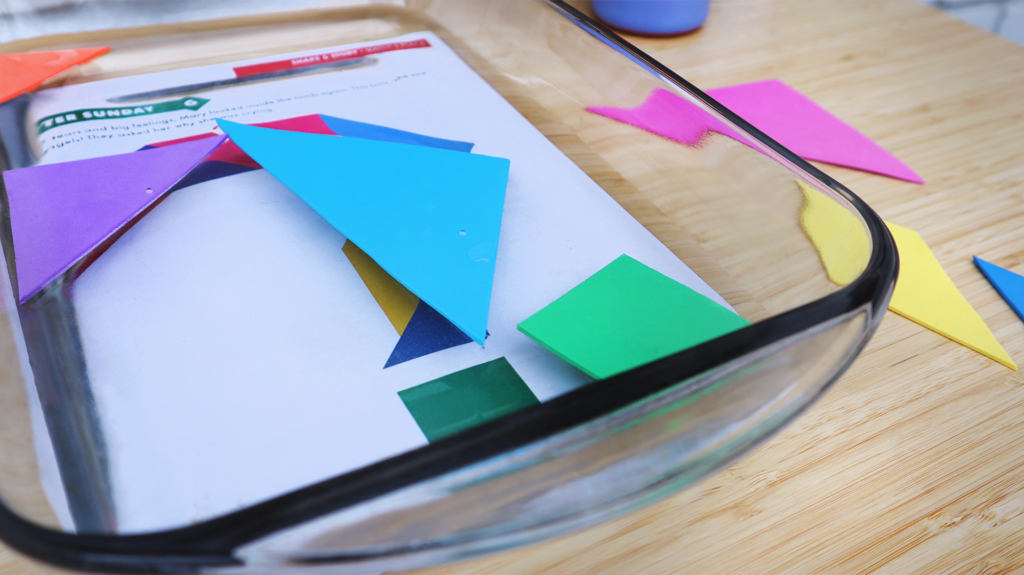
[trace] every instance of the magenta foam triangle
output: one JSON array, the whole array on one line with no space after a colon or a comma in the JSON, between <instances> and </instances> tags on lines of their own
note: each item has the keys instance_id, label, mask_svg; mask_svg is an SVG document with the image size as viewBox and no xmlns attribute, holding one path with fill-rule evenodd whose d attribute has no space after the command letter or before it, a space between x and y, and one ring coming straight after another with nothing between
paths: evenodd
<instances>
[{"instance_id":1,"label":"magenta foam triangle","mask_svg":"<svg viewBox=\"0 0 1024 575\"><path fill-rule=\"evenodd\" d=\"M227 138L223 136L142 151L57 164L42 165L3 172L9 205L20 303L26 301L88 254L160 198Z\"/></svg>"},{"instance_id":2,"label":"magenta foam triangle","mask_svg":"<svg viewBox=\"0 0 1024 575\"><path fill-rule=\"evenodd\" d=\"M707 90L707 94L784 146L803 158L861 170L923 184L924 180L901 161L872 140L838 118L798 91L777 79L763 81Z\"/></svg>"}]
</instances>

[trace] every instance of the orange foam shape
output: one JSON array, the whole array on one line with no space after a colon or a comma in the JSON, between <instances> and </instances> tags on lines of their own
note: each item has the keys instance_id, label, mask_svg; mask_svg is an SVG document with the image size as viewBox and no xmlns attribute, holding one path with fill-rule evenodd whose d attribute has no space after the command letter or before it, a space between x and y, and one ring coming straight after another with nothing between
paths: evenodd
<instances>
[{"instance_id":1,"label":"orange foam shape","mask_svg":"<svg viewBox=\"0 0 1024 575\"><path fill-rule=\"evenodd\" d=\"M87 48L40 52L10 53L0 54L0 103L5 102L37 88L49 79L67 70L108 52L110 47L93 47Z\"/></svg>"}]
</instances>

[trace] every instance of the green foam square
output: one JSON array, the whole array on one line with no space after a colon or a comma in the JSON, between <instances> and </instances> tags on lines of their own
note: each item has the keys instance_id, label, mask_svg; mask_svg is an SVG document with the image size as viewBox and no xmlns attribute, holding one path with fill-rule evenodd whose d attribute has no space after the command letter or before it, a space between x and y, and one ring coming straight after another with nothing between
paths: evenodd
<instances>
[{"instance_id":1,"label":"green foam square","mask_svg":"<svg viewBox=\"0 0 1024 575\"><path fill-rule=\"evenodd\" d=\"M705 342L749 325L742 317L697 292L626 255L623 255L568 292L518 325L519 330L593 378L606 378Z\"/></svg>"},{"instance_id":2,"label":"green foam square","mask_svg":"<svg viewBox=\"0 0 1024 575\"><path fill-rule=\"evenodd\" d=\"M541 403L507 360L503 357L468 368L404 390L399 392L399 396L429 441L432 442L508 414Z\"/></svg>"}]
</instances>

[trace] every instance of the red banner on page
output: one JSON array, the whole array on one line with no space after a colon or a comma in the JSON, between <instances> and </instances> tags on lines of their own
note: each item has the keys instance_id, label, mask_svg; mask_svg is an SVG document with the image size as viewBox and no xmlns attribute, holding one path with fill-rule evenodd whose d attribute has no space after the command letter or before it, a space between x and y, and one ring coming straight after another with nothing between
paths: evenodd
<instances>
[{"instance_id":1,"label":"red banner on page","mask_svg":"<svg viewBox=\"0 0 1024 575\"><path fill-rule=\"evenodd\" d=\"M242 77L316 65L343 60L358 58L373 54L385 52L417 48L423 48L431 46L427 40L420 39L414 41L390 43L338 51L315 55L305 56L284 60L232 68L238 78Z\"/></svg>"}]
</instances>

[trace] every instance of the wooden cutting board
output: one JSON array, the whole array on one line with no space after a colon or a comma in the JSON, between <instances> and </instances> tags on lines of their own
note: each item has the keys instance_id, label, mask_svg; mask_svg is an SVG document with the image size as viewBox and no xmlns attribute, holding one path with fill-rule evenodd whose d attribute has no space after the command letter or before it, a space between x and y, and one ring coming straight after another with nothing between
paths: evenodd
<instances>
[{"instance_id":1,"label":"wooden cutting board","mask_svg":"<svg viewBox=\"0 0 1024 575\"><path fill-rule=\"evenodd\" d=\"M508 574L974 573L994 574L1024 571L1024 373L1016 372L890 312L864 353L826 398L789 428L740 462L670 499L605 524L543 544L418 573L435 575ZM911 0L735 0L715 2L704 30L676 39L629 39L701 89L774 78L785 81L893 152L927 180L924 186L821 164L824 170L859 194L885 219L919 231L957 285L1015 360L1024 366L1024 325L970 262L973 254L1024 275L1024 47Z\"/></svg>"}]
</instances>

